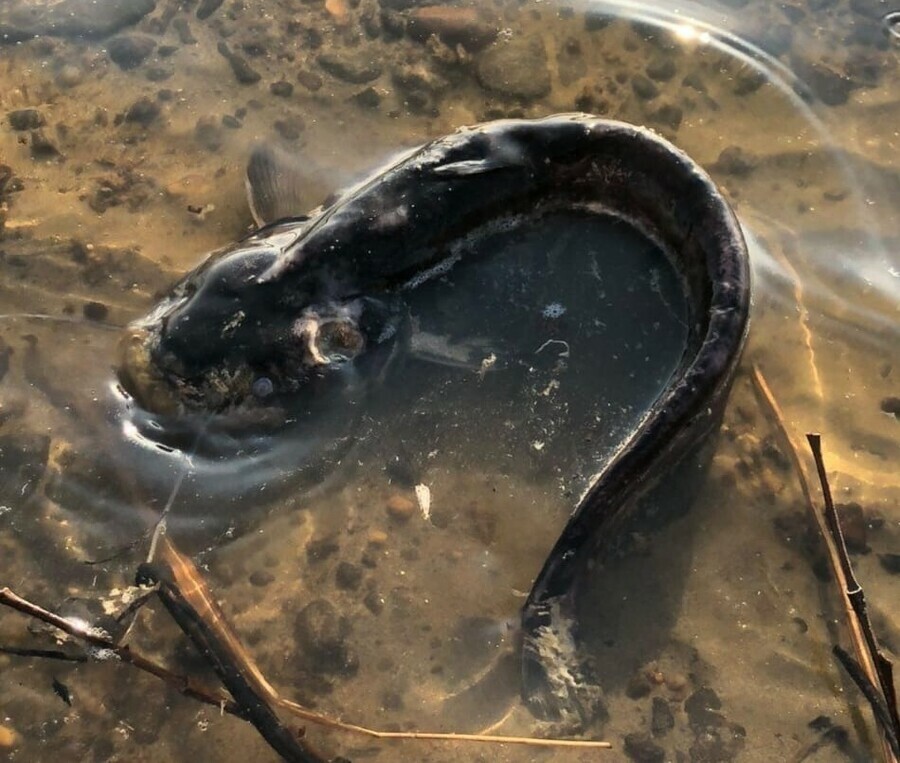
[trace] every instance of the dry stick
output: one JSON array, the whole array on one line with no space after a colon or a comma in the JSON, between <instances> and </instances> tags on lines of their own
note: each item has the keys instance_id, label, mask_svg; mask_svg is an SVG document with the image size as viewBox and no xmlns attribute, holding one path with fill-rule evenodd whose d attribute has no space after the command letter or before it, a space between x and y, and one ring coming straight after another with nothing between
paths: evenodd
<instances>
[{"instance_id":1,"label":"dry stick","mask_svg":"<svg viewBox=\"0 0 900 763\"><path fill-rule=\"evenodd\" d=\"M163 680L184 695L217 708L222 712L247 720L241 708L231 699L220 693L192 684L188 677L175 673L127 648L105 639L94 636L88 637L88 629L76 625L18 596L8 588L0 589L0 603L62 630L75 638L89 641L92 645L115 652L122 660ZM297 717L330 728L380 739L412 740L465 741L527 745L543 747L574 747L600 749L610 749L611 743L586 740L539 739L526 737L425 732L387 732L347 723L313 712L294 702L276 695L272 699L277 706ZM54 655L39 653L43 650L21 650L23 656L51 657ZM0 650L18 654L20 651L9 648Z\"/></svg>"},{"instance_id":2,"label":"dry stick","mask_svg":"<svg viewBox=\"0 0 900 763\"><path fill-rule=\"evenodd\" d=\"M85 642L98 649L107 650L122 661L161 679L185 696L213 705L228 713L243 717L237 705L225 695L214 693L192 683L189 678L176 674L125 646L119 645L100 631L80 625L45 609L19 596L9 588L5 587L0 590L0 603L57 628L71 636Z\"/></svg>"},{"instance_id":3,"label":"dry stick","mask_svg":"<svg viewBox=\"0 0 900 763\"><path fill-rule=\"evenodd\" d=\"M864 591L855 576L846 547L844 536L834 504L825 468L821 447L821 437L817 434L806 434L815 461L824 499L826 522L836 549L845 581L844 593L853 609L865 640L866 650L874 665L877 678L889 717L889 723L880 725L895 756L900 756L900 719L897 708L897 700L893 680L893 665L880 650L868 614ZM866 680L874 687L877 683L866 674ZM872 703L865 687L856 683ZM878 711L873 704L873 713L880 719Z\"/></svg>"},{"instance_id":4,"label":"dry stick","mask_svg":"<svg viewBox=\"0 0 900 763\"><path fill-rule=\"evenodd\" d=\"M878 681L874 664L865 647L865 639L846 593L847 583L835 546L822 516L817 510L813 501L805 466L799 450L787 427L782 410L759 367L754 363L752 377L754 385L788 449L788 454L798 478L805 502L815 521L826 549L832 572L837 583L846 618L846 622L856 657L863 671L873 684ZM884 759L888 763L898 763L886 739L882 738L881 742Z\"/></svg>"},{"instance_id":5,"label":"dry stick","mask_svg":"<svg viewBox=\"0 0 900 763\"><path fill-rule=\"evenodd\" d=\"M162 536L156 550L159 565L144 565L142 571L160 582L160 596L173 618L205 655L213 660L213 664L229 691L235 692L225 678L251 687L259 700L281 708L300 718L334 729L352 732L380 739L485 742L550 747L609 749L611 744L603 741L546 739L512 736L427 732L385 732L336 720L311 711L296 703L281 697L265 678L219 607L199 571L189 558L180 552L168 537ZM243 705L240 697L234 697Z\"/></svg>"}]
</instances>

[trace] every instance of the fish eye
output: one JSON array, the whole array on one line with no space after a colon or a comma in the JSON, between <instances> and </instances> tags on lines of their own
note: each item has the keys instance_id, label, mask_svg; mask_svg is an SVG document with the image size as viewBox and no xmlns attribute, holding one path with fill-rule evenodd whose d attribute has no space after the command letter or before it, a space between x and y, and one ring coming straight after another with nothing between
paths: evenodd
<instances>
[{"instance_id":1,"label":"fish eye","mask_svg":"<svg viewBox=\"0 0 900 763\"><path fill-rule=\"evenodd\" d=\"M251 390L253 395L258 398L263 399L268 397L274 393L274 386L272 380L267 377L259 377L252 382Z\"/></svg>"}]
</instances>

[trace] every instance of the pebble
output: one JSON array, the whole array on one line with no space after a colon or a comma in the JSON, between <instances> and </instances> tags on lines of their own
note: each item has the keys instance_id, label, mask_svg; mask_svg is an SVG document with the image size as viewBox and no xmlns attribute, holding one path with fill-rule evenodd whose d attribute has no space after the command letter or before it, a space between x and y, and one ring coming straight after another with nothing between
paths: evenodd
<instances>
[{"instance_id":1,"label":"pebble","mask_svg":"<svg viewBox=\"0 0 900 763\"><path fill-rule=\"evenodd\" d=\"M138 67L152 53L156 46L155 41L148 37L139 35L127 35L114 38L107 43L107 51L111 60L124 70L130 70Z\"/></svg>"},{"instance_id":2,"label":"pebble","mask_svg":"<svg viewBox=\"0 0 900 763\"><path fill-rule=\"evenodd\" d=\"M217 11L222 4L224 0L201 0L201 1L196 11L196 17L201 20L204 20L211 16L216 11Z\"/></svg>"},{"instance_id":3,"label":"pebble","mask_svg":"<svg viewBox=\"0 0 900 763\"><path fill-rule=\"evenodd\" d=\"M381 101L381 96L377 90L373 87L369 86L363 90L356 93L350 99L360 107L373 109L378 107Z\"/></svg>"},{"instance_id":4,"label":"pebble","mask_svg":"<svg viewBox=\"0 0 900 763\"><path fill-rule=\"evenodd\" d=\"M363 570L358 566L349 562L341 561L337 567L335 577L338 588L350 591L357 590L362 582L363 574Z\"/></svg>"},{"instance_id":5,"label":"pebble","mask_svg":"<svg viewBox=\"0 0 900 763\"><path fill-rule=\"evenodd\" d=\"M369 544L380 547L387 544L389 537L387 533L381 530L373 529L375 530L370 530L367 536L367 540Z\"/></svg>"},{"instance_id":6,"label":"pebble","mask_svg":"<svg viewBox=\"0 0 900 763\"><path fill-rule=\"evenodd\" d=\"M180 42L185 45L196 44L197 40L193 35L186 19L182 18L176 18L172 23Z\"/></svg>"},{"instance_id":7,"label":"pebble","mask_svg":"<svg viewBox=\"0 0 900 763\"><path fill-rule=\"evenodd\" d=\"M276 120L273 124L274 130L285 140L294 142L299 138L304 127L303 122L297 117L290 119L282 119Z\"/></svg>"},{"instance_id":8,"label":"pebble","mask_svg":"<svg viewBox=\"0 0 900 763\"><path fill-rule=\"evenodd\" d=\"M883 553L878 555L879 562L884 570L890 574L895 575L900 574L900 554L896 553Z\"/></svg>"},{"instance_id":9,"label":"pebble","mask_svg":"<svg viewBox=\"0 0 900 763\"><path fill-rule=\"evenodd\" d=\"M626 696L634 700L649 696L651 689L650 682L644 672L639 672L630 678L625 689Z\"/></svg>"},{"instance_id":10,"label":"pebble","mask_svg":"<svg viewBox=\"0 0 900 763\"><path fill-rule=\"evenodd\" d=\"M249 65L245 58L234 52L230 49L226 42L220 41L217 46L218 51L229 63L236 80L241 84L253 84L257 82L261 79L261 75Z\"/></svg>"},{"instance_id":11,"label":"pebble","mask_svg":"<svg viewBox=\"0 0 900 763\"><path fill-rule=\"evenodd\" d=\"M161 112L160 106L154 101L146 97L143 97L134 102L128 109L125 114L124 121L128 123L138 124L146 128L157 119Z\"/></svg>"},{"instance_id":12,"label":"pebble","mask_svg":"<svg viewBox=\"0 0 900 763\"><path fill-rule=\"evenodd\" d=\"M460 45L473 52L481 50L495 40L499 32L496 26L484 20L476 8L443 6L428 6L412 10L407 17L407 34L413 39L424 42L433 34L449 45Z\"/></svg>"},{"instance_id":13,"label":"pebble","mask_svg":"<svg viewBox=\"0 0 900 763\"><path fill-rule=\"evenodd\" d=\"M671 57L659 56L651 61L645 69L646 76L652 80L663 82L671 80L675 75L677 71L676 65Z\"/></svg>"},{"instance_id":14,"label":"pebble","mask_svg":"<svg viewBox=\"0 0 900 763\"><path fill-rule=\"evenodd\" d=\"M721 152L714 166L717 171L727 175L731 175L737 177L746 177L751 174L758 164L757 157L738 146L729 146Z\"/></svg>"},{"instance_id":15,"label":"pebble","mask_svg":"<svg viewBox=\"0 0 900 763\"><path fill-rule=\"evenodd\" d=\"M222 131L216 119L211 116L203 116L197 121L194 131L194 138L202 147L209 151L214 152L218 150L222 145L223 137Z\"/></svg>"},{"instance_id":16,"label":"pebble","mask_svg":"<svg viewBox=\"0 0 900 763\"><path fill-rule=\"evenodd\" d=\"M651 121L675 131L679 128L683 118L683 111L679 106L672 104L663 104L649 114L648 116Z\"/></svg>"},{"instance_id":17,"label":"pebble","mask_svg":"<svg viewBox=\"0 0 900 763\"><path fill-rule=\"evenodd\" d=\"M754 69L747 68L740 71L734 78L735 83L733 89L734 94L741 97L749 95L759 90L766 81L765 75Z\"/></svg>"},{"instance_id":18,"label":"pebble","mask_svg":"<svg viewBox=\"0 0 900 763\"><path fill-rule=\"evenodd\" d=\"M169 79L174 75L174 70L165 66L157 66L150 66L146 71L145 76L148 81L155 82L161 82Z\"/></svg>"},{"instance_id":19,"label":"pebble","mask_svg":"<svg viewBox=\"0 0 900 763\"><path fill-rule=\"evenodd\" d=\"M77 86L83 81L84 73L79 66L72 64L64 64L57 72L55 76L55 82L60 88L67 89Z\"/></svg>"},{"instance_id":20,"label":"pebble","mask_svg":"<svg viewBox=\"0 0 900 763\"><path fill-rule=\"evenodd\" d=\"M295 623L295 636L298 643L299 652L305 664L312 672L350 676L357 672L359 665L358 659L347 641L351 628L348 620L340 616L334 606L324 599L318 599L307 605L297 616Z\"/></svg>"},{"instance_id":21,"label":"pebble","mask_svg":"<svg viewBox=\"0 0 900 763\"><path fill-rule=\"evenodd\" d=\"M483 52L478 60L476 70L477 78L483 87L500 95L532 100L546 96L550 91L551 84L546 50L540 38L515 38L509 41L497 42Z\"/></svg>"},{"instance_id":22,"label":"pebble","mask_svg":"<svg viewBox=\"0 0 900 763\"><path fill-rule=\"evenodd\" d=\"M663 736L674 727L674 716L668 702L661 697L654 697L652 702L651 719L651 729L654 736Z\"/></svg>"},{"instance_id":23,"label":"pebble","mask_svg":"<svg viewBox=\"0 0 900 763\"><path fill-rule=\"evenodd\" d=\"M797 61L794 66L797 72L823 103L829 106L837 106L846 103L850 94L856 87L854 81L842 73L821 62L803 62Z\"/></svg>"},{"instance_id":24,"label":"pebble","mask_svg":"<svg viewBox=\"0 0 900 763\"><path fill-rule=\"evenodd\" d=\"M345 54L329 52L324 52L317 57L317 62L326 72L339 79L354 84L365 84L379 77L382 72L382 67L368 55L364 53L352 54Z\"/></svg>"},{"instance_id":25,"label":"pebble","mask_svg":"<svg viewBox=\"0 0 900 763\"><path fill-rule=\"evenodd\" d=\"M306 548L307 557L310 563L320 562L324 560L335 553L339 550L339 545L335 537L327 537L310 540Z\"/></svg>"},{"instance_id":26,"label":"pebble","mask_svg":"<svg viewBox=\"0 0 900 763\"><path fill-rule=\"evenodd\" d=\"M363 603L365 607L374 615L378 615L383 611L385 604L383 597L377 591L371 591L364 596Z\"/></svg>"},{"instance_id":27,"label":"pebble","mask_svg":"<svg viewBox=\"0 0 900 763\"><path fill-rule=\"evenodd\" d=\"M322 87L323 83L322 77L314 72L306 70L299 70L296 76L297 81L308 90L313 92L317 91Z\"/></svg>"},{"instance_id":28,"label":"pebble","mask_svg":"<svg viewBox=\"0 0 900 763\"><path fill-rule=\"evenodd\" d=\"M224 115L221 120L223 126L230 129L239 129L242 127L242 123L235 117L231 115Z\"/></svg>"},{"instance_id":29,"label":"pebble","mask_svg":"<svg viewBox=\"0 0 900 763\"><path fill-rule=\"evenodd\" d=\"M881 399L880 406L881 411L887 414L892 415L900 421L900 397L892 396Z\"/></svg>"},{"instance_id":30,"label":"pebble","mask_svg":"<svg viewBox=\"0 0 900 763\"><path fill-rule=\"evenodd\" d=\"M274 577L270 572L263 570L255 570L249 577L249 581L253 586L260 587L266 587L274 581Z\"/></svg>"},{"instance_id":31,"label":"pebble","mask_svg":"<svg viewBox=\"0 0 900 763\"><path fill-rule=\"evenodd\" d=\"M865 514L861 504L854 502L836 504L835 508L840 521L841 528L848 551L852 553L865 553L869 551L869 547L867 543L867 524Z\"/></svg>"},{"instance_id":32,"label":"pebble","mask_svg":"<svg viewBox=\"0 0 900 763\"><path fill-rule=\"evenodd\" d=\"M684 705L691 727L695 730L711 726L719 726L723 721L723 716L716 711L720 709L722 703L715 691L708 687L702 687L695 692L686 700Z\"/></svg>"},{"instance_id":33,"label":"pebble","mask_svg":"<svg viewBox=\"0 0 900 763\"><path fill-rule=\"evenodd\" d=\"M31 154L34 158L41 159L47 159L59 156L60 152L55 143L46 135L45 131L42 128L34 130L30 133L30 142Z\"/></svg>"},{"instance_id":34,"label":"pebble","mask_svg":"<svg viewBox=\"0 0 900 763\"><path fill-rule=\"evenodd\" d=\"M278 97L290 97L293 93L294 88L292 84L284 80L280 80L270 84L269 89L272 94Z\"/></svg>"},{"instance_id":35,"label":"pebble","mask_svg":"<svg viewBox=\"0 0 900 763\"><path fill-rule=\"evenodd\" d=\"M13 130L19 131L32 130L37 129L45 124L45 120L42 114L38 110L31 108L15 110L8 113L7 118Z\"/></svg>"},{"instance_id":36,"label":"pebble","mask_svg":"<svg viewBox=\"0 0 900 763\"><path fill-rule=\"evenodd\" d=\"M386 507L388 515L393 519L399 521L408 521L412 516L415 511L416 505L413 501L399 494L395 494L388 499Z\"/></svg>"},{"instance_id":37,"label":"pebble","mask_svg":"<svg viewBox=\"0 0 900 763\"><path fill-rule=\"evenodd\" d=\"M640 763L662 763L665 759L665 749L652 740L650 736L645 733L639 732L627 734L624 738L624 751L630 760Z\"/></svg>"},{"instance_id":38,"label":"pebble","mask_svg":"<svg viewBox=\"0 0 900 763\"><path fill-rule=\"evenodd\" d=\"M643 100L651 100L659 95L659 89L655 83L647 77L641 74L636 74L631 80L632 89L639 98Z\"/></svg>"},{"instance_id":39,"label":"pebble","mask_svg":"<svg viewBox=\"0 0 900 763\"><path fill-rule=\"evenodd\" d=\"M19 735L11 727L4 725L0 725L0 749L5 750L11 749L19 744Z\"/></svg>"},{"instance_id":40,"label":"pebble","mask_svg":"<svg viewBox=\"0 0 900 763\"><path fill-rule=\"evenodd\" d=\"M82 307L82 313L86 319L94 321L105 321L108 316L109 311L108 306L101 302L93 301L87 301Z\"/></svg>"}]
</instances>

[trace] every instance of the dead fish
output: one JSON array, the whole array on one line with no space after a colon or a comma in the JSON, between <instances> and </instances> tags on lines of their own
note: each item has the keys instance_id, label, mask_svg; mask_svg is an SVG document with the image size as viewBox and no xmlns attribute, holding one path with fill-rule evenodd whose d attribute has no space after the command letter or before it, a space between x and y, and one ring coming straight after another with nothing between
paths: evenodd
<instances>
[{"instance_id":1,"label":"dead fish","mask_svg":"<svg viewBox=\"0 0 900 763\"><path fill-rule=\"evenodd\" d=\"M141 405L174 416L209 410L222 412L300 398L311 389L339 383L349 369L358 371L395 344L406 322L404 294L449 271L466 254L465 238L567 209L593 211L623 218L661 246L682 278L688 309L688 336L682 359L661 393L612 458L598 469L537 577L522 611L522 694L529 707L540 717L564 718L578 700L562 676L575 674L550 663L570 640L576 582L603 537L613 534L636 500L717 427L748 328L750 293L748 254L741 230L730 208L707 174L682 152L649 130L584 114L564 114L537 120L503 120L463 129L413 151L308 216L300 216L283 201L292 197L290 174L278 170L271 153L257 151L250 163L251 204L265 225L244 240L215 253L180 281L148 317L134 324L123 341L121 380Z\"/></svg>"}]
</instances>

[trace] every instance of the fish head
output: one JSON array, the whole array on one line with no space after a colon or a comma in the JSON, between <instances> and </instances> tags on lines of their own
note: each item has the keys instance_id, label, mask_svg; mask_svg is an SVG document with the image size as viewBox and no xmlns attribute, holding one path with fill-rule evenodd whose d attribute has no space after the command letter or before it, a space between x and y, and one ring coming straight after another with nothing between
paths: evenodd
<instances>
[{"instance_id":1,"label":"fish head","mask_svg":"<svg viewBox=\"0 0 900 763\"><path fill-rule=\"evenodd\" d=\"M130 325L119 343L119 378L123 389L146 411L166 415L195 411L212 413L290 404L341 379L372 347L384 345L394 335L400 307L392 300L355 295L328 282L321 272L295 271L278 280L266 277L279 256L279 249L262 240L248 240L214 254L179 281L146 317Z\"/></svg>"}]
</instances>

